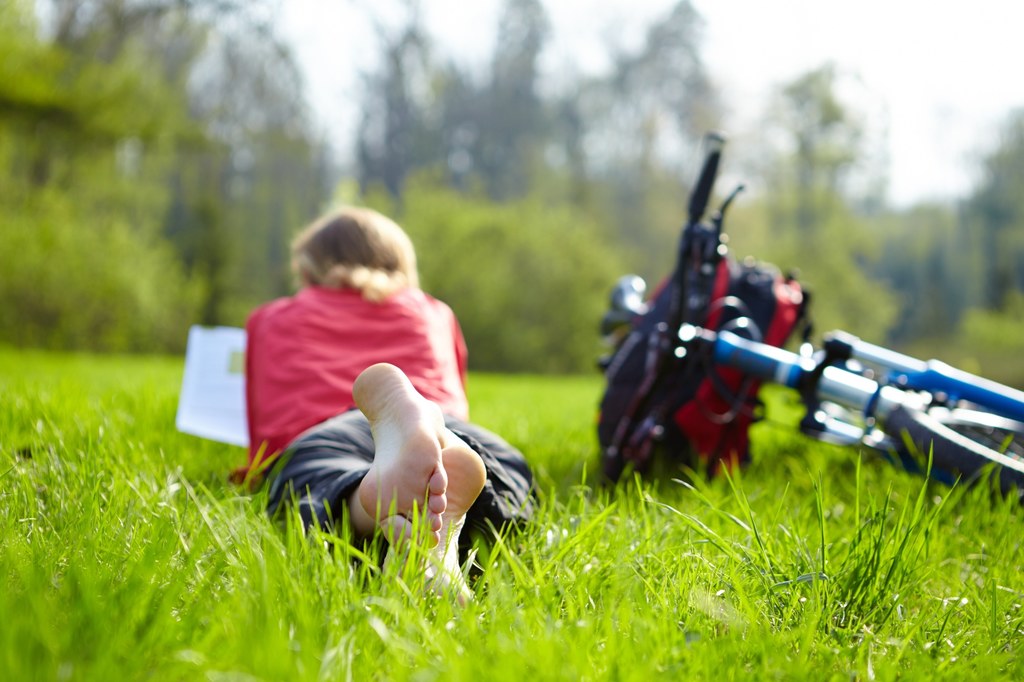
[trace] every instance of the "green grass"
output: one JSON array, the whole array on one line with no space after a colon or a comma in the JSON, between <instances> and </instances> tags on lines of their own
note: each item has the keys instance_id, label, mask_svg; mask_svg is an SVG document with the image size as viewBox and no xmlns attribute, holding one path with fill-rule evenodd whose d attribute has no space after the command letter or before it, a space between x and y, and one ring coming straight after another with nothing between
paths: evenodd
<instances>
[{"instance_id":1,"label":"green grass","mask_svg":"<svg viewBox=\"0 0 1024 682\"><path fill-rule=\"evenodd\" d=\"M424 594L414 578L402 579L341 539L275 527L262 514L262 494L245 495L225 482L225 473L243 459L243 451L179 434L172 427L182 368L178 359L51 355L6 350L0 358L0 680L282 680L767 679L1021 679L1024 582L1020 508L981 489L951 489L926 483L856 451L820 446L792 432L793 409L782 395L771 395L768 422L754 433L755 462L740 475L687 487L668 478L604 489L593 483L596 448L593 425L601 377L549 378L474 375L469 383L475 418L521 447L536 469L542 497L535 525L476 556L485 569L475 583L477 600L464 609Z\"/></svg>"}]
</instances>

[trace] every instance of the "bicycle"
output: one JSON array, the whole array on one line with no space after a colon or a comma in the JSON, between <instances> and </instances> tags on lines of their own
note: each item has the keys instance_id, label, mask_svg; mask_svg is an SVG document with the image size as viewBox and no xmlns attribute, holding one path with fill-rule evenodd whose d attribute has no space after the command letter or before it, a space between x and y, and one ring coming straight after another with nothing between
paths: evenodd
<instances>
[{"instance_id":1,"label":"bicycle","mask_svg":"<svg viewBox=\"0 0 1024 682\"><path fill-rule=\"evenodd\" d=\"M744 310L743 300L722 300L717 304L737 308L728 323L714 330L703 326L706 315L708 274L727 253L722 230L723 214L742 186L733 191L707 222L704 217L717 174L724 138L713 133L707 137L709 149L689 202L689 215L682 232L676 270L668 285L675 287L669 309L652 342L644 383L625 417L639 421L655 385L679 360L703 367L711 377L714 369L731 368L750 378L755 393L760 383L773 383L796 390L805 409L799 430L813 438L841 445L869 447L911 470L923 470L918 460L931 454L931 476L950 483L956 480L975 480L989 467L994 467L1001 491L1024 497L1024 392L954 368L937 360L923 361L865 341L840 330L824 335L821 347L815 350L807 336L797 353L763 342L763 333ZM632 274L620 279L612 292L611 307L602 322L602 334L613 336L649 311L643 297L647 285ZM738 412L749 398L742 387L728 396ZM729 389L718 386L717 390L725 396ZM648 426L649 431L658 434L656 426Z\"/></svg>"}]
</instances>

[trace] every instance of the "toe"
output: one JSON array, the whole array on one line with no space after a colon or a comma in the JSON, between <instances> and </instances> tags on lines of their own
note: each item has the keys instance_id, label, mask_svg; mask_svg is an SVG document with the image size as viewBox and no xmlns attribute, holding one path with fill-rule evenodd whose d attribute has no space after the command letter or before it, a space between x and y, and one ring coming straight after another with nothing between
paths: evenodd
<instances>
[{"instance_id":1,"label":"toe","mask_svg":"<svg viewBox=\"0 0 1024 682\"><path fill-rule=\"evenodd\" d=\"M412 537L413 529L412 523L406 517L399 515L393 515L382 519L379 523L380 527L389 543L393 545L402 543Z\"/></svg>"},{"instance_id":2,"label":"toe","mask_svg":"<svg viewBox=\"0 0 1024 682\"><path fill-rule=\"evenodd\" d=\"M440 495L429 495L427 504L429 511L438 515L443 514L447 507L447 496L442 494Z\"/></svg>"},{"instance_id":3,"label":"toe","mask_svg":"<svg viewBox=\"0 0 1024 682\"><path fill-rule=\"evenodd\" d=\"M410 540L414 534L414 525L409 519L401 515L393 515L385 518L379 522L380 527L390 545L401 545ZM434 547L440 543L442 522L441 517L437 515L429 514L425 520L427 524L427 529L425 533L426 547Z\"/></svg>"},{"instance_id":4,"label":"toe","mask_svg":"<svg viewBox=\"0 0 1024 682\"><path fill-rule=\"evenodd\" d=\"M443 519L440 513L428 513L426 521L428 526L432 532L439 532L443 524Z\"/></svg>"},{"instance_id":5,"label":"toe","mask_svg":"<svg viewBox=\"0 0 1024 682\"><path fill-rule=\"evenodd\" d=\"M448 484L448 477L444 468L439 466L431 476L428 482L428 490L431 495L442 495L446 492Z\"/></svg>"}]
</instances>

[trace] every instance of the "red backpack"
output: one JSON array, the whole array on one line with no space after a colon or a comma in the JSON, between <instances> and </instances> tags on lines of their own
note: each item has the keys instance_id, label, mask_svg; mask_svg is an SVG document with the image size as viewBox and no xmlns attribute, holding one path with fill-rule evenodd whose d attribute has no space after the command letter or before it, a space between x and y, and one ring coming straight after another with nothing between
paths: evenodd
<instances>
[{"instance_id":1,"label":"red backpack","mask_svg":"<svg viewBox=\"0 0 1024 682\"><path fill-rule=\"evenodd\" d=\"M632 275L620 280L612 296L612 308L601 326L606 333L618 326L618 341L612 354L602 362L607 385L601 401L597 428L604 476L614 482L627 470L644 473L658 454L694 468L705 466L712 474L722 466L733 467L749 460L748 428L760 413L759 381L734 369L714 367L710 358L686 353L676 336L690 324L716 331L727 329L757 341L782 347L805 318L808 295L792 276L784 276L773 266L749 260L739 263L727 253L721 231L722 216L732 195L707 225L700 222L717 168L719 146L710 153L690 205L690 220L684 228L675 272L664 281L650 301L642 301L643 281Z\"/></svg>"}]
</instances>

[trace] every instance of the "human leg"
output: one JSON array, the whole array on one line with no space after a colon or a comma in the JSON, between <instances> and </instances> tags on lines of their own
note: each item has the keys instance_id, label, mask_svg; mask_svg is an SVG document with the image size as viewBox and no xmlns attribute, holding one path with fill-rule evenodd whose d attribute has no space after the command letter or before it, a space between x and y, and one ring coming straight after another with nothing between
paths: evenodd
<instances>
[{"instance_id":1,"label":"human leg","mask_svg":"<svg viewBox=\"0 0 1024 682\"><path fill-rule=\"evenodd\" d=\"M297 511L304 528L315 526L324 530L334 530L342 523L351 523L347 519L349 511L347 502L369 470L374 457L374 446L370 426L363 414L354 409L338 415L308 430L293 441L268 476L268 515L279 518L286 508L293 506Z\"/></svg>"},{"instance_id":2,"label":"human leg","mask_svg":"<svg viewBox=\"0 0 1024 682\"><path fill-rule=\"evenodd\" d=\"M480 427L447 416L440 422L438 409L387 370L375 381L362 383L361 405L374 417L373 425L360 410L351 410L309 430L291 445L287 457L271 474L268 511L274 514L284 501L294 500L305 526L333 527L345 517L357 536L370 537L379 524L389 539L402 539L410 533L413 507L433 515L430 498L441 492L430 487L439 473L444 482L441 527L434 535L430 570L442 566L433 583L440 586L453 577L460 600L469 594L458 571L460 538L463 550L468 549L468 533L460 533L463 527L492 538L494 531L529 520L532 514L532 477L523 455L498 436Z\"/></svg>"}]
</instances>

